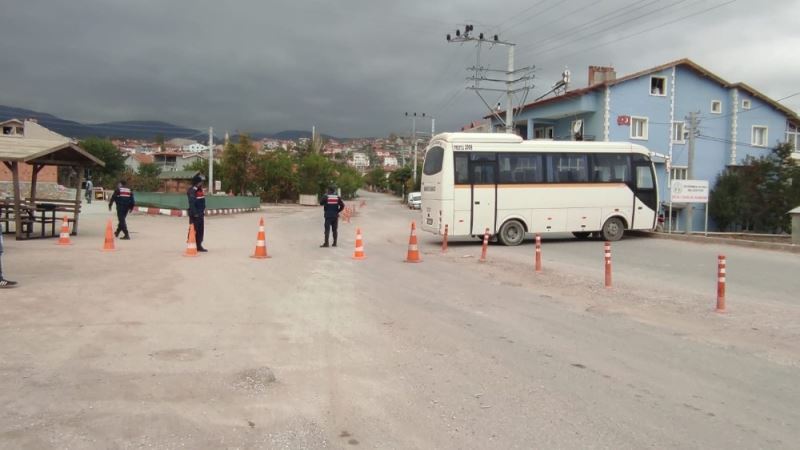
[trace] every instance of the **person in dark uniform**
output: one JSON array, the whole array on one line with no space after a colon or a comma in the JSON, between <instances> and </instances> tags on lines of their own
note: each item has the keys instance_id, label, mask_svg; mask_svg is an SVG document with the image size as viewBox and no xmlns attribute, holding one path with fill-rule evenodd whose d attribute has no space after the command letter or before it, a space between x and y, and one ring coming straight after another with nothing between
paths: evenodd
<instances>
[{"instance_id":1,"label":"person in dark uniform","mask_svg":"<svg viewBox=\"0 0 800 450\"><path fill-rule=\"evenodd\" d=\"M329 237L331 230L333 235L333 247L337 247L338 231L338 218L339 214L345 207L343 200L335 193L336 191L334 186L329 187L326 195L322 196L320 203L324 209L324 242L320 247L329 247Z\"/></svg>"},{"instance_id":2,"label":"person in dark uniform","mask_svg":"<svg viewBox=\"0 0 800 450\"><path fill-rule=\"evenodd\" d=\"M118 225L114 237L118 237L121 232L125 235L120 239L129 241L130 237L126 222L126 218L129 212L133 210L135 203L133 191L127 187L127 184L125 180L121 180L114 192L109 202L109 210L111 212L112 204L116 203L118 221Z\"/></svg>"},{"instance_id":3,"label":"person in dark uniform","mask_svg":"<svg viewBox=\"0 0 800 450\"><path fill-rule=\"evenodd\" d=\"M187 190L187 194L189 207L188 212L191 225L194 225L196 236L197 251L201 252L208 252L202 245L204 236L204 214L206 207L205 197L202 185L205 179L203 176L198 174L193 177L192 182L192 186Z\"/></svg>"}]
</instances>

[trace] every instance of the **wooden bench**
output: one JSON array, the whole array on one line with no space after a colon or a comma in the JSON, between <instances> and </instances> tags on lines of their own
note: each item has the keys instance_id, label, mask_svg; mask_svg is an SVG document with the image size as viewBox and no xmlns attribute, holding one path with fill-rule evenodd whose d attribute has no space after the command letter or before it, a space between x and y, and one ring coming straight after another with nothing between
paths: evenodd
<instances>
[{"instance_id":1,"label":"wooden bench","mask_svg":"<svg viewBox=\"0 0 800 450\"><path fill-rule=\"evenodd\" d=\"M70 235L76 234L72 226L76 216L80 214L80 204L73 200L53 199L36 199L36 211L42 212L43 208L47 211L52 211L51 218L44 215L45 219L38 217L34 214L34 221L42 224L43 231L45 224L51 224L53 236L58 236L55 232L55 223L60 222L66 216L67 222L70 226Z\"/></svg>"}]
</instances>

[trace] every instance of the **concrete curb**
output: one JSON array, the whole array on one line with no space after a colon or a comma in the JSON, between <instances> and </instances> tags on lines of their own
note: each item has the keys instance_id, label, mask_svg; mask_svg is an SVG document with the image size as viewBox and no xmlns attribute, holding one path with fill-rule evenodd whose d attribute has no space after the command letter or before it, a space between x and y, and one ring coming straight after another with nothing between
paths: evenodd
<instances>
[{"instance_id":1,"label":"concrete curb","mask_svg":"<svg viewBox=\"0 0 800 450\"><path fill-rule=\"evenodd\" d=\"M162 215L176 217L187 217L188 215L187 210L165 209L150 207L138 207L134 207L134 212L150 215ZM260 211L260 207L256 208L239 208L207 210L205 212L205 216L223 215L227 215L240 213Z\"/></svg>"},{"instance_id":2,"label":"concrete curb","mask_svg":"<svg viewBox=\"0 0 800 450\"><path fill-rule=\"evenodd\" d=\"M671 234L647 231L638 231L632 234L661 239L667 239L709 244L719 244L761 249L780 251L794 253L800 253L800 245L776 243L725 238L678 234L676 233Z\"/></svg>"}]
</instances>

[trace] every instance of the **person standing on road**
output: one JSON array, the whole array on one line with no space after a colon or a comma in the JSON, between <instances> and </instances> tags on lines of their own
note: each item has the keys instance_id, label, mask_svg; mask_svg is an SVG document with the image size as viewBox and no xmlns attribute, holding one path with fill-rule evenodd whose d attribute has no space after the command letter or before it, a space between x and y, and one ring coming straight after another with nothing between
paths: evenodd
<instances>
[{"instance_id":1,"label":"person standing on road","mask_svg":"<svg viewBox=\"0 0 800 450\"><path fill-rule=\"evenodd\" d=\"M118 225L114 237L118 237L121 232L125 235L120 239L129 241L130 237L126 221L126 218L129 212L133 210L135 203L133 191L127 187L127 182L121 179L109 202L109 210L111 212L112 204L116 203L118 221Z\"/></svg>"},{"instance_id":2,"label":"person standing on road","mask_svg":"<svg viewBox=\"0 0 800 450\"><path fill-rule=\"evenodd\" d=\"M85 190L85 198L90 205L92 201L92 197L93 183L89 177L86 181Z\"/></svg>"},{"instance_id":3,"label":"person standing on road","mask_svg":"<svg viewBox=\"0 0 800 450\"><path fill-rule=\"evenodd\" d=\"M329 237L331 230L333 235L333 247L337 247L338 231L338 218L339 214L345 207L343 200L335 193L336 191L335 187L331 186L327 189L327 194L323 196L320 202L324 209L324 242L321 246L322 248L329 247Z\"/></svg>"},{"instance_id":4,"label":"person standing on road","mask_svg":"<svg viewBox=\"0 0 800 450\"><path fill-rule=\"evenodd\" d=\"M2 225L0 225L0 288L4 289L9 288L13 288L17 286L17 282L15 281L8 280L4 277L2 269L3 240L3 234Z\"/></svg>"},{"instance_id":5,"label":"person standing on road","mask_svg":"<svg viewBox=\"0 0 800 450\"><path fill-rule=\"evenodd\" d=\"M205 179L202 175L198 174L192 178L192 186L187 190L187 194L189 207L188 212L191 225L194 225L197 249L200 252L208 252L202 245L204 234L204 214L206 207L205 197L202 185Z\"/></svg>"}]
</instances>

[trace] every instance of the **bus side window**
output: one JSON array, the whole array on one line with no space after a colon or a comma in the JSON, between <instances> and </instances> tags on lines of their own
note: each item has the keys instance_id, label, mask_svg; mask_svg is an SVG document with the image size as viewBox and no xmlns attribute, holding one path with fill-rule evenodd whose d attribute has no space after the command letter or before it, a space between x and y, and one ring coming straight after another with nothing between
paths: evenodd
<instances>
[{"instance_id":1,"label":"bus side window","mask_svg":"<svg viewBox=\"0 0 800 450\"><path fill-rule=\"evenodd\" d=\"M454 153L455 169L455 184L469 184L469 171L468 167L469 155L466 153Z\"/></svg>"},{"instance_id":2,"label":"bus side window","mask_svg":"<svg viewBox=\"0 0 800 450\"><path fill-rule=\"evenodd\" d=\"M593 181L598 182L623 182L627 183L631 181L629 166L629 159L628 155L610 154L595 154L593 163L594 167L593 176Z\"/></svg>"},{"instance_id":3,"label":"bus side window","mask_svg":"<svg viewBox=\"0 0 800 450\"><path fill-rule=\"evenodd\" d=\"M654 185L650 166L636 166L636 185L637 189L653 189Z\"/></svg>"}]
</instances>

